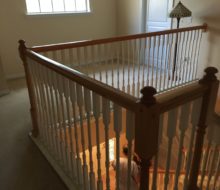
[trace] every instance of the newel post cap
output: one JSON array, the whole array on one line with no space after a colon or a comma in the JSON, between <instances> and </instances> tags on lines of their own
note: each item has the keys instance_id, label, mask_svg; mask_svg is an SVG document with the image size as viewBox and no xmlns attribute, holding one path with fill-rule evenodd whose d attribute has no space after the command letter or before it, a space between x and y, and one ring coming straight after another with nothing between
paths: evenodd
<instances>
[{"instance_id":1,"label":"newel post cap","mask_svg":"<svg viewBox=\"0 0 220 190\"><path fill-rule=\"evenodd\" d=\"M22 39L18 41L19 45L19 49L18 47L19 51L19 54L21 59L24 61L25 55L24 57L24 52L26 48L25 41L26 40L22 40Z\"/></svg>"},{"instance_id":2,"label":"newel post cap","mask_svg":"<svg viewBox=\"0 0 220 190\"><path fill-rule=\"evenodd\" d=\"M212 82L217 80L216 74L218 73L218 69L214 67L208 67L203 71L206 73L203 78L199 81L200 84L204 84Z\"/></svg>"},{"instance_id":3,"label":"newel post cap","mask_svg":"<svg viewBox=\"0 0 220 190\"><path fill-rule=\"evenodd\" d=\"M142 103L147 106L150 106L156 103L156 98L153 96L158 93L157 92L155 88L148 86L146 87L145 87L142 89L141 89L140 93L141 91L142 96L140 100L141 102Z\"/></svg>"}]
</instances>

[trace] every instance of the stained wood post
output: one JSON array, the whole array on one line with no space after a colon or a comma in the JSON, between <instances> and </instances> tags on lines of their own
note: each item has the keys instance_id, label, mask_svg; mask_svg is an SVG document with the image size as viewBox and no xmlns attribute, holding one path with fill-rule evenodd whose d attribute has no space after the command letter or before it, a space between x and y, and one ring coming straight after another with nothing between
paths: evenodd
<instances>
[{"instance_id":1,"label":"stained wood post","mask_svg":"<svg viewBox=\"0 0 220 190\"><path fill-rule=\"evenodd\" d=\"M140 104L140 110L136 114L135 140L135 152L137 153L141 160L141 165L140 163L141 168L140 177L140 190L148 190L149 188L149 170L151 165L151 161L152 157L156 155L158 147L158 143L159 123L159 115L157 109L156 102L156 98L153 96L158 92L152 87L145 87L141 90L142 96L139 102Z\"/></svg>"},{"instance_id":2,"label":"stained wood post","mask_svg":"<svg viewBox=\"0 0 220 190\"><path fill-rule=\"evenodd\" d=\"M30 74L28 69L27 62L25 54L26 49L27 49L25 45L25 41L23 40L19 40L19 52L21 60L22 60L25 72L26 81L28 89L29 98L30 102L30 110L32 122L32 135L35 137L37 137L39 132L38 127L37 119L36 106L34 95L33 83L32 83Z\"/></svg>"},{"instance_id":3,"label":"stained wood post","mask_svg":"<svg viewBox=\"0 0 220 190\"><path fill-rule=\"evenodd\" d=\"M205 69L206 74L199 82L199 84L204 85L206 85L208 88L206 92L203 97L201 109L197 128L196 138L194 152L192 164L189 179L188 190L198 190L199 188L197 185L197 183L199 172L201 162L201 158L203 146L205 131L206 133L207 123L213 114L215 106L217 94L219 83L216 76L215 75L218 71L216 68L212 67L207 67L209 68Z\"/></svg>"}]
</instances>

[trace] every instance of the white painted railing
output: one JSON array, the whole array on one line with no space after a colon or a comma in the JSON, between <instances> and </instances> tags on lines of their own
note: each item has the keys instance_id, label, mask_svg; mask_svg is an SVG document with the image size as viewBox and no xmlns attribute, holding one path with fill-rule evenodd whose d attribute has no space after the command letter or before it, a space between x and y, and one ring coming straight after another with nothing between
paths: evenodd
<instances>
[{"instance_id":1,"label":"white painted railing","mask_svg":"<svg viewBox=\"0 0 220 190\"><path fill-rule=\"evenodd\" d=\"M206 26L201 26L177 30L170 30L159 32L128 36L109 39L86 41L78 42L67 44L48 45L44 47L34 47L33 50L43 54L43 55L67 66L80 71L95 79L134 96L140 97L140 90L145 86L152 86L157 89L158 92L189 82L198 78L197 73L201 41L203 32L206 30Z\"/></svg>"},{"instance_id":2,"label":"white painted railing","mask_svg":"<svg viewBox=\"0 0 220 190\"><path fill-rule=\"evenodd\" d=\"M111 184L115 184L115 181L119 181L120 172L119 161L120 153L123 145L127 145L130 152L128 159L128 175L131 176L131 158L133 149L134 131L134 114L132 110L127 109L120 105L75 82L72 81L46 67L39 64L35 61L28 58L27 61L33 84L34 94L36 99L37 121L40 127L38 139L53 156L60 167L72 181L85 189L110 189ZM110 173L113 173L113 169L110 165L110 157L116 158L116 179L110 177ZM113 140L116 151L109 152L109 140ZM122 132L126 134L121 136Z\"/></svg>"},{"instance_id":3,"label":"white painted railing","mask_svg":"<svg viewBox=\"0 0 220 190\"><path fill-rule=\"evenodd\" d=\"M129 85L124 83L134 80L133 76L137 76L137 81L146 74L140 64L134 63L130 69L126 78L126 67L122 63L122 69L118 69L121 65L116 65L116 71L110 66L106 62L104 74L100 71L96 72L92 67L92 74L86 65L79 69L87 68L85 74L43 56L24 46L24 42L20 41L20 49L21 57L24 62L29 91L33 124L33 139L49 156L50 161L62 177L69 188L100 190L105 189L121 189L122 166L120 162L122 155L121 151L123 146L127 144L128 152L125 179L126 189L132 189L134 165L140 164L139 174L140 178L139 184L141 190L150 189L182 189L192 190L196 185L208 189L219 188L220 158L219 126L210 119L210 114L213 110L213 103L215 99L218 82L214 75L217 71L214 67L206 70L206 75L202 80L180 86L164 91L168 86L155 96L156 90L152 87L143 87L147 84L136 86L131 82L132 87L130 91L133 96L129 95ZM122 51L116 55L117 61L125 58L125 53ZM82 54L82 47L79 47L76 55L71 55L72 59ZM137 58L141 60L142 51L136 51ZM134 154L138 156L139 162L135 163L133 159ZM122 80L116 77L116 82L114 72L118 76L122 75ZM89 60L88 56L83 56L85 60ZM207 135L203 137L207 127ZM113 159L115 167L111 167ZM80 58L80 64L85 62ZM173 81L171 74L169 81ZM34 48L37 52L40 47ZM137 65L138 71L133 68ZM179 81L174 85L180 85ZM89 55L89 51L84 54ZM129 76L129 72L134 74ZM140 89L141 99L139 94Z\"/></svg>"}]
</instances>

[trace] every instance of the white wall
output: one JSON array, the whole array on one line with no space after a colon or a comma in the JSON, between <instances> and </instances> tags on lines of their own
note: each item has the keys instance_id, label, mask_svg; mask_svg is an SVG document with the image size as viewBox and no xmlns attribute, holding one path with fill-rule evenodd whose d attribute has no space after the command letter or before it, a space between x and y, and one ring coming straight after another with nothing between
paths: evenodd
<instances>
[{"instance_id":1,"label":"white wall","mask_svg":"<svg viewBox=\"0 0 220 190\"><path fill-rule=\"evenodd\" d=\"M26 9L25 4L25 0L7 0L1 2L0 11L0 40L1 44L0 49L4 71L8 78L18 76L23 74L23 68L20 61L17 50L18 45L17 41L24 38L29 46L52 43L71 41L85 39L100 38L112 36L116 35L116 19L115 0L91 0L92 8L92 13L90 14L67 15L33 16L26 16L25 13Z\"/></svg>"},{"instance_id":2,"label":"white wall","mask_svg":"<svg viewBox=\"0 0 220 190\"><path fill-rule=\"evenodd\" d=\"M134 34L139 33L141 32L142 16L142 0L117 0L117 34L119 35Z\"/></svg>"}]
</instances>

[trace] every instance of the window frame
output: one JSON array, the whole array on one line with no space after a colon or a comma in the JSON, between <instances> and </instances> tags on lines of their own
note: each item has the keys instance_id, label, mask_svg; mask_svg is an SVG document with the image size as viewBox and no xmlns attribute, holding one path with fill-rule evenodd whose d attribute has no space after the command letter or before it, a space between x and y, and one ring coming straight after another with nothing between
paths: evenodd
<instances>
[{"instance_id":1,"label":"window frame","mask_svg":"<svg viewBox=\"0 0 220 190\"><path fill-rule=\"evenodd\" d=\"M28 16L51 16L55 15L53 16L59 15L57 16L62 15L75 15L88 14L92 13L92 5L91 0L85 0L88 2L88 6L86 11L59 11L43 12L28 12L28 8L26 0L25 0L26 14Z\"/></svg>"}]
</instances>

